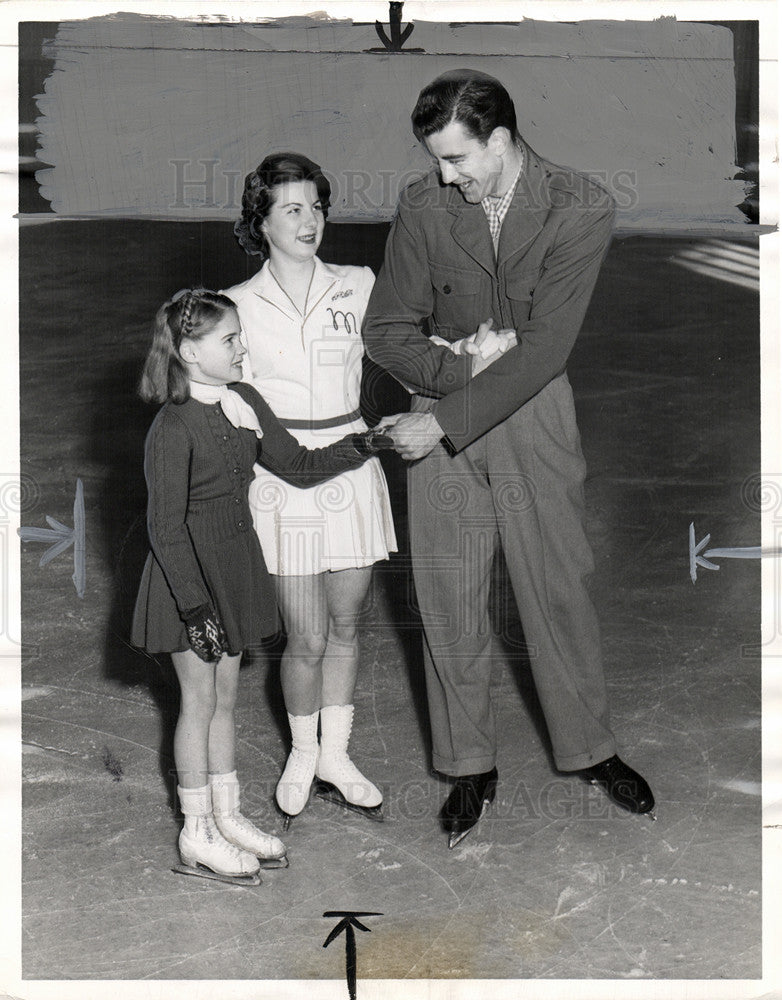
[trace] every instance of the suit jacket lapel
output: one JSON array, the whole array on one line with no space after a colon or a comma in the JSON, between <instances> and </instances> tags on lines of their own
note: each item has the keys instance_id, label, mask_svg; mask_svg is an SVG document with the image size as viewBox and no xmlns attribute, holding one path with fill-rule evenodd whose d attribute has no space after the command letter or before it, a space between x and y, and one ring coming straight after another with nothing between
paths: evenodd
<instances>
[{"instance_id":1,"label":"suit jacket lapel","mask_svg":"<svg viewBox=\"0 0 782 1000\"><path fill-rule=\"evenodd\" d=\"M537 155L525 144L525 166L501 229L497 255L499 267L511 257L520 252L538 235L551 205L547 171Z\"/></svg>"},{"instance_id":2,"label":"suit jacket lapel","mask_svg":"<svg viewBox=\"0 0 782 1000\"><path fill-rule=\"evenodd\" d=\"M455 216L451 231L451 235L455 242L485 270L492 275L496 274L495 254L487 219L481 204L469 204L456 189L451 189L448 205L448 211Z\"/></svg>"}]
</instances>

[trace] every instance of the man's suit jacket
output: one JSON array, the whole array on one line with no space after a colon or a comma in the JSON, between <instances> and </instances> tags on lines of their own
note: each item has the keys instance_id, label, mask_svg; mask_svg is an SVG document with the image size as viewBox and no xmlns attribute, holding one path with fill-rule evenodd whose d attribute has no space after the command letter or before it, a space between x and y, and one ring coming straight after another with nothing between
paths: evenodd
<instances>
[{"instance_id":1,"label":"man's suit jacket","mask_svg":"<svg viewBox=\"0 0 782 1000\"><path fill-rule=\"evenodd\" d=\"M483 206L466 202L456 187L442 184L435 172L404 189L387 243L384 264L371 294L363 332L369 357L419 394L436 399L431 408L453 449L459 451L513 413L563 371L581 325L613 230L614 204L609 192L587 177L545 161L525 146L525 167L502 227L496 259ZM495 328L515 328L519 344L471 380L471 358L457 355L427 339L432 333L452 342L471 334L491 316Z\"/></svg>"}]
</instances>

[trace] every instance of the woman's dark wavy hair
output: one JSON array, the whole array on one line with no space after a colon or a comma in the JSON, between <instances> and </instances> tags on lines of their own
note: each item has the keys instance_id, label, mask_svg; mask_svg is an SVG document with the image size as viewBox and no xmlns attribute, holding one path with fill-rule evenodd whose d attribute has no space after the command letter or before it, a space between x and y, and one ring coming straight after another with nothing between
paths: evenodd
<instances>
[{"instance_id":1,"label":"woman's dark wavy hair","mask_svg":"<svg viewBox=\"0 0 782 1000\"><path fill-rule=\"evenodd\" d=\"M506 127L515 143L521 142L521 137L518 131L514 104L506 90L498 80L477 70L458 69L444 73L429 84L421 91L411 117L414 134L419 141L442 130L453 121L459 122L474 137L485 144L495 128Z\"/></svg>"},{"instance_id":2,"label":"woman's dark wavy hair","mask_svg":"<svg viewBox=\"0 0 782 1000\"><path fill-rule=\"evenodd\" d=\"M275 189L286 182L297 181L311 181L315 184L325 219L330 205L331 187L320 166L301 154L293 152L282 152L268 155L258 167L246 176L242 200L242 214L234 226L234 232L239 243L248 255L261 256L264 260L268 255L268 245L260 226L274 203Z\"/></svg>"},{"instance_id":3,"label":"woman's dark wavy hair","mask_svg":"<svg viewBox=\"0 0 782 1000\"><path fill-rule=\"evenodd\" d=\"M138 388L139 394L145 402L164 403L168 401L175 403L184 403L189 397L189 372L179 352L182 339L199 340L211 331L229 309L235 308L235 303L228 296L202 288L193 288L179 291L159 309L154 320L151 345L146 358Z\"/></svg>"}]
</instances>

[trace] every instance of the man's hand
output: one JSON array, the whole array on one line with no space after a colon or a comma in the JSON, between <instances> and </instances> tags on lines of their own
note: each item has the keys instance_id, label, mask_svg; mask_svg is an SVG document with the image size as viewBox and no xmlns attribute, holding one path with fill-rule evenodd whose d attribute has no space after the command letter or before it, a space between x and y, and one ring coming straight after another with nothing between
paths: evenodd
<instances>
[{"instance_id":1,"label":"man's hand","mask_svg":"<svg viewBox=\"0 0 782 1000\"><path fill-rule=\"evenodd\" d=\"M516 346L517 341L515 335L515 333L511 332L511 337L500 341L500 345L497 350L487 356L479 354L473 356L471 376L475 376L490 366L510 348Z\"/></svg>"},{"instance_id":2,"label":"man's hand","mask_svg":"<svg viewBox=\"0 0 782 1000\"><path fill-rule=\"evenodd\" d=\"M383 417L377 425L375 430L385 430L388 435L392 437L396 451L407 461L416 460L428 455L444 434L432 413L424 413L410 413Z\"/></svg>"},{"instance_id":3,"label":"man's hand","mask_svg":"<svg viewBox=\"0 0 782 1000\"><path fill-rule=\"evenodd\" d=\"M516 332L512 329L492 330L493 320L491 318L480 325L476 333L456 341L450 342L436 335L429 336L430 343L447 348L455 354L465 356L472 356L474 360L480 358L487 363L480 366L480 371L511 347L517 344ZM471 374L476 374L474 362Z\"/></svg>"},{"instance_id":4,"label":"man's hand","mask_svg":"<svg viewBox=\"0 0 782 1000\"><path fill-rule=\"evenodd\" d=\"M486 368L509 349L517 344L516 330L512 329L503 329L496 332L493 328L493 321L491 318L480 325L476 333L467 338L457 342L459 349L458 353L472 356L472 372L473 376Z\"/></svg>"},{"instance_id":5,"label":"man's hand","mask_svg":"<svg viewBox=\"0 0 782 1000\"><path fill-rule=\"evenodd\" d=\"M472 345L465 345L465 353L472 354L472 373L473 377L488 367L510 348L516 346L517 342L516 331L512 329L505 329L498 331L491 329L492 320L480 325L478 331L469 340L473 341Z\"/></svg>"}]
</instances>

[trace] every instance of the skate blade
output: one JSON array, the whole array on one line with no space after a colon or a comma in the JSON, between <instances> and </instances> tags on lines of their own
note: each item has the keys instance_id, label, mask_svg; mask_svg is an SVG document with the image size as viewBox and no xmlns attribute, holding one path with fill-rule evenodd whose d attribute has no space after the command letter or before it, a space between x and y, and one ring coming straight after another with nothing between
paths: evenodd
<instances>
[{"instance_id":1,"label":"skate blade","mask_svg":"<svg viewBox=\"0 0 782 1000\"><path fill-rule=\"evenodd\" d=\"M283 833L288 831L294 820L305 811L310 802L312 795L312 790L310 789L307 799L301 811L295 814L289 814L282 809L277 801L276 796L273 799L273 805L276 812L282 820L283 826Z\"/></svg>"},{"instance_id":2,"label":"skate blade","mask_svg":"<svg viewBox=\"0 0 782 1000\"><path fill-rule=\"evenodd\" d=\"M259 862L262 869L267 870L284 869L289 867L289 861L286 855L279 859L271 858L266 859L264 858L258 858Z\"/></svg>"},{"instance_id":3,"label":"skate blade","mask_svg":"<svg viewBox=\"0 0 782 1000\"><path fill-rule=\"evenodd\" d=\"M275 801L275 807L282 820L282 830L284 834L289 830L294 820L298 814L289 814L283 811Z\"/></svg>"},{"instance_id":4,"label":"skate blade","mask_svg":"<svg viewBox=\"0 0 782 1000\"><path fill-rule=\"evenodd\" d=\"M374 807L367 807L349 802L342 794L337 787L318 778L315 785L315 795L321 799L363 816L375 822L384 822L385 818L382 809L382 804Z\"/></svg>"},{"instance_id":5,"label":"skate blade","mask_svg":"<svg viewBox=\"0 0 782 1000\"><path fill-rule=\"evenodd\" d=\"M222 882L226 884L249 887L253 887L263 884L259 873L242 875L228 875L215 872L205 866L199 865L195 867L184 865L174 865L171 870L175 873Z\"/></svg>"},{"instance_id":6,"label":"skate blade","mask_svg":"<svg viewBox=\"0 0 782 1000\"><path fill-rule=\"evenodd\" d=\"M449 850L453 850L466 836L474 830L487 811L491 801L488 799L484 799L481 812L473 825L458 833L453 832L449 834L448 845Z\"/></svg>"}]
</instances>

